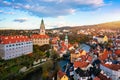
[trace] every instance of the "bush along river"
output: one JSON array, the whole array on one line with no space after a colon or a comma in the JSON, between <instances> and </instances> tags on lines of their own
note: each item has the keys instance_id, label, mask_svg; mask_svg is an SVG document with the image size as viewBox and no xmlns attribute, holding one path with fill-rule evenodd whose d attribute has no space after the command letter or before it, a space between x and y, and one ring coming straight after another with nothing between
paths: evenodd
<instances>
[{"instance_id":1,"label":"bush along river","mask_svg":"<svg viewBox=\"0 0 120 80\"><path fill-rule=\"evenodd\" d=\"M22 80L42 80L41 76L42 74L42 68L40 67L30 73L28 73L28 74L24 76Z\"/></svg>"}]
</instances>

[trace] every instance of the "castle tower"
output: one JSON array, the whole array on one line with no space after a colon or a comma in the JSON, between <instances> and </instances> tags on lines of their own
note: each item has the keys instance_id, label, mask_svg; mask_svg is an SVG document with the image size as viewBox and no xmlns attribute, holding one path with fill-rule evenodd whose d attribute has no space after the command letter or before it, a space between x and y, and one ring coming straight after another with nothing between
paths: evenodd
<instances>
[{"instance_id":1,"label":"castle tower","mask_svg":"<svg viewBox=\"0 0 120 80\"><path fill-rule=\"evenodd\" d=\"M40 31L40 35L45 35L45 27L43 19L41 20Z\"/></svg>"},{"instance_id":2,"label":"castle tower","mask_svg":"<svg viewBox=\"0 0 120 80\"><path fill-rule=\"evenodd\" d=\"M68 49L68 35L66 33L65 40L65 44L67 47Z\"/></svg>"}]
</instances>

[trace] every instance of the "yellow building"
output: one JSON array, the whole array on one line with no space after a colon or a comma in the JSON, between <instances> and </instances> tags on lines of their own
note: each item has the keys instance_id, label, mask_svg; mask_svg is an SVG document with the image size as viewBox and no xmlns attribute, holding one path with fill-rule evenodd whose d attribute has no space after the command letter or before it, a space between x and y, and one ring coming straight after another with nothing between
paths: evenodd
<instances>
[{"instance_id":1,"label":"yellow building","mask_svg":"<svg viewBox=\"0 0 120 80\"><path fill-rule=\"evenodd\" d=\"M108 42L108 37L106 36L104 36L103 40L104 42Z\"/></svg>"},{"instance_id":2,"label":"yellow building","mask_svg":"<svg viewBox=\"0 0 120 80\"><path fill-rule=\"evenodd\" d=\"M86 51L84 50L82 50L77 53L73 52L70 54L71 60L71 62L73 62L78 58L81 56L86 55Z\"/></svg>"},{"instance_id":3,"label":"yellow building","mask_svg":"<svg viewBox=\"0 0 120 80\"><path fill-rule=\"evenodd\" d=\"M45 27L43 19L41 21L40 29L40 33L38 34L33 34L31 37L32 40L34 45L38 45L41 46L45 44L49 44L49 36L45 34Z\"/></svg>"},{"instance_id":4,"label":"yellow building","mask_svg":"<svg viewBox=\"0 0 120 80\"><path fill-rule=\"evenodd\" d=\"M57 80L69 80L69 79L65 72L63 72L60 70L59 72L58 70L57 76Z\"/></svg>"}]
</instances>

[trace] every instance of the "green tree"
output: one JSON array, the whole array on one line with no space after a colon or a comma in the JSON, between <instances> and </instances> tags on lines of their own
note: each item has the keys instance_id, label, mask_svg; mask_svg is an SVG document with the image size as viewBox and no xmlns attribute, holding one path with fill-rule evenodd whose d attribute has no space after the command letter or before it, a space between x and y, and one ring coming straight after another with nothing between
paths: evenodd
<instances>
[{"instance_id":1,"label":"green tree","mask_svg":"<svg viewBox=\"0 0 120 80\"><path fill-rule=\"evenodd\" d=\"M56 51L52 50L51 54L52 52L51 57L54 61L55 60L60 57L59 56L59 55Z\"/></svg>"},{"instance_id":2,"label":"green tree","mask_svg":"<svg viewBox=\"0 0 120 80\"><path fill-rule=\"evenodd\" d=\"M50 52L48 51L45 53L47 55L45 56L49 58L50 56Z\"/></svg>"},{"instance_id":3,"label":"green tree","mask_svg":"<svg viewBox=\"0 0 120 80\"><path fill-rule=\"evenodd\" d=\"M39 49L40 50L44 52L45 52L45 51L50 49L50 45L48 44L47 44L40 46Z\"/></svg>"}]
</instances>

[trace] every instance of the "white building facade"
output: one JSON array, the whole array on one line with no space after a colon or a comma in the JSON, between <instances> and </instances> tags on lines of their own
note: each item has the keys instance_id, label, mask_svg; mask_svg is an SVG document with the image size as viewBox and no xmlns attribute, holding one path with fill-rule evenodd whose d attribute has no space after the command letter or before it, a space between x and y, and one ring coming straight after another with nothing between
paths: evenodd
<instances>
[{"instance_id":1,"label":"white building facade","mask_svg":"<svg viewBox=\"0 0 120 80\"><path fill-rule=\"evenodd\" d=\"M23 55L29 54L33 52L33 44L31 40L29 40L31 39L26 36L1 36L0 39L0 56L1 58L6 60L9 59L15 58Z\"/></svg>"},{"instance_id":2,"label":"white building facade","mask_svg":"<svg viewBox=\"0 0 120 80\"><path fill-rule=\"evenodd\" d=\"M115 42L115 47L116 49L120 49L120 39L116 39Z\"/></svg>"},{"instance_id":3,"label":"white building facade","mask_svg":"<svg viewBox=\"0 0 120 80\"><path fill-rule=\"evenodd\" d=\"M120 80L120 70L116 71L106 67L102 65L100 65L100 67L107 75L108 76L111 78L113 79L111 80Z\"/></svg>"}]
</instances>

